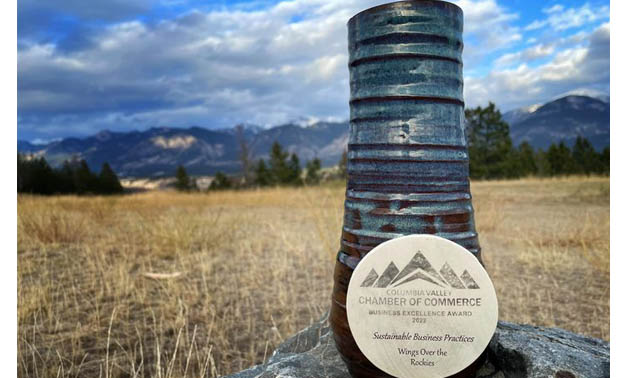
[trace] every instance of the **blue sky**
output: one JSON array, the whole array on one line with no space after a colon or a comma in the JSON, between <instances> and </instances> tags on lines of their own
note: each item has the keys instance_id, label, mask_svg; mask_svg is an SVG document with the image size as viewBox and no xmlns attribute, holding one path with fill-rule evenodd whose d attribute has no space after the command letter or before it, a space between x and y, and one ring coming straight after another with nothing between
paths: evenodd
<instances>
[{"instance_id":1,"label":"blue sky","mask_svg":"<svg viewBox=\"0 0 630 378\"><path fill-rule=\"evenodd\" d=\"M343 120L348 118L348 88L346 22L355 13L385 1L361 0L228 1L166 0L18 0L18 139L45 141L62 137L91 135L101 130L125 131L159 126L224 128L243 122L270 126L292 121ZM467 106L483 105L492 100L504 111L548 101L570 93L605 95L609 94L609 5L608 1L454 0L464 11L464 58L465 98Z\"/></svg>"}]
</instances>

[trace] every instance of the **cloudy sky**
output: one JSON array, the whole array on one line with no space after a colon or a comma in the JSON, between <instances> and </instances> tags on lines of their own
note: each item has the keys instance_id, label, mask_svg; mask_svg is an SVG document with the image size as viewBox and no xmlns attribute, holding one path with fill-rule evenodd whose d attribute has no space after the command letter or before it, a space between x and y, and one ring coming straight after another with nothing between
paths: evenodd
<instances>
[{"instance_id":1,"label":"cloudy sky","mask_svg":"<svg viewBox=\"0 0 630 378\"><path fill-rule=\"evenodd\" d=\"M270 126L292 121L343 120L349 118L346 25L348 19L359 11L387 1L360 0L228 1L171 0L18 0L18 138L27 140L44 141L62 137L90 135L104 129L121 131L159 126L187 127L195 125L211 128L230 127L241 122ZM475 106L495 102L503 111L547 101L567 93L609 94L609 2L597 0L584 1L510 0L454 0L464 11L464 69L466 106Z\"/></svg>"}]
</instances>

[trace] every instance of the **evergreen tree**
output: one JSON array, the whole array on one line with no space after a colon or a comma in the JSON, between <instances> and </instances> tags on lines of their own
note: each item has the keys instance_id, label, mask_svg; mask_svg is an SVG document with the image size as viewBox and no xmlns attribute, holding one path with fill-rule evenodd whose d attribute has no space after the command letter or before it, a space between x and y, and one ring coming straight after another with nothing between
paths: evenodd
<instances>
[{"instance_id":1,"label":"evergreen tree","mask_svg":"<svg viewBox=\"0 0 630 378\"><path fill-rule=\"evenodd\" d=\"M86 161L82 159L74 172L74 186L78 194L97 193L98 191L98 178L91 171Z\"/></svg>"},{"instance_id":2,"label":"evergreen tree","mask_svg":"<svg viewBox=\"0 0 630 378\"><path fill-rule=\"evenodd\" d=\"M48 194L54 194L57 190L57 177L54 171L44 158L45 157L41 157L35 160L36 168L35 177L37 185L36 186L35 193Z\"/></svg>"},{"instance_id":3,"label":"evergreen tree","mask_svg":"<svg viewBox=\"0 0 630 378\"><path fill-rule=\"evenodd\" d=\"M575 165L571 151L562 141L557 145L554 143L550 146L547 152L547 158L549 165L551 175L565 175L575 173Z\"/></svg>"},{"instance_id":4,"label":"evergreen tree","mask_svg":"<svg viewBox=\"0 0 630 378\"><path fill-rule=\"evenodd\" d=\"M29 166L26 157L19 153L18 152L17 159L17 189L18 193L23 192L28 192L29 184L29 177L30 172L28 172Z\"/></svg>"},{"instance_id":5,"label":"evergreen tree","mask_svg":"<svg viewBox=\"0 0 630 378\"><path fill-rule=\"evenodd\" d=\"M266 186L271 185L272 181L271 173L267 167L263 159L260 159L255 169L255 176L254 181L256 185L261 186Z\"/></svg>"},{"instance_id":6,"label":"evergreen tree","mask_svg":"<svg viewBox=\"0 0 630 378\"><path fill-rule=\"evenodd\" d=\"M71 162L65 161L61 168L53 169L43 157L28 157L18 154L18 192L48 195L53 194L102 194L121 193L123 189L118 179L107 163L105 163L100 175L95 175L89 168L85 160Z\"/></svg>"},{"instance_id":7,"label":"evergreen tree","mask_svg":"<svg viewBox=\"0 0 630 378\"><path fill-rule=\"evenodd\" d=\"M18 191L36 194L51 194L55 193L57 184L55 173L43 157L26 157L18 155L17 167L18 169Z\"/></svg>"},{"instance_id":8,"label":"evergreen tree","mask_svg":"<svg viewBox=\"0 0 630 378\"><path fill-rule=\"evenodd\" d=\"M232 184L229 178L223 173L219 171L215 175L214 179L213 180L208 188L208 190L222 190L231 188Z\"/></svg>"},{"instance_id":9,"label":"evergreen tree","mask_svg":"<svg viewBox=\"0 0 630 378\"><path fill-rule=\"evenodd\" d=\"M299 160L298 156L294 153L292 153L289 161L287 167L287 175L285 181L282 182L289 185L302 185L301 176L301 169Z\"/></svg>"},{"instance_id":10,"label":"evergreen tree","mask_svg":"<svg viewBox=\"0 0 630 378\"><path fill-rule=\"evenodd\" d=\"M270 157L269 161L270 171L271 176L270 183L272 185L280 184L288 182L291 174L287 163L288 153L283 150L281 145L277 141L273 143L270 153Z\"/></svg>"},{"instance_id":11,"label":"evergreen tree","mask_svg":"<svg viewBox=\"0 0 630 378\"><path fill-rule=\"evenodd\" d=\"M123 188L116 174L111 168L108 163L105 162L102 167L99 177L99 193L106 194L117 194L123 192Z\"/></svg>"},{"instance_id":12,"label":"evergreen tree","mask_svg":"<svg viewBox=\"0 0 630 378\"><path fill-rule=\"evenodd\" d=\"M572 151L572 156L575 163L575 169L576 173L581 173L589 175L595 173L603 173L604 167L602 160L590 142L585 138L578 136L574 144Z\"/></svg>"},{"instance_id":13,"label":"evergreen tree","mask_svg":"<svg viewBox=\"0 0 630 378\"><path fill-rule=\"evenodd\" d=\"M558 146L553 142L549 147L546 153L546 157L549 165L549 175L555 175L559 174L563 167L563 163L559 151Z\"/></svg>"},{"instance_id":14,"label":"evergreen tree","mask_svg":"<svg viewBox=\"0 0 630 378\"><path fill-rule=\"evenodd\" d=\"M538 172L534 150L528 142L524 140L518 147L517 153L519 165L519 175L522 176L534 175Z\"/></svg>"},{"instance_id":15,"label":"evergreen tree","mask_svg":"<svg viewBox=\"0 0 630 378\"><path fill-rule=\"evenodd\" d=\"M307 172L306 175L306 183L310 185L314 185L319 183L320 179L321 161L317 158L307 162L306 167Z\"/></svg>"},{"instance_id":16,"label":"evergreen tree","mask_svg":"<svg viewBox=\"0 0 630 378\"><path fill-rule=\"evenodd\" d=\"M64 161L64 162L60 170L57 172L59 184L59 193L63 193L65 194L72 193L76 193L77 191L75 184L74 175L74 169L69 161Z\"/></svg>"},{"instance_id":17,"label":"evergreen tree","mask_svg":"<svg viewBox=\"0 0 630 378\"><path fill-rule=\"evenodd\" d=\"M547 152L542 149L538 149L534 156L536 165L536 175L541 176L551 176L551 169L547 155Z\"/></svg>"},{"instance_id":18,"label":"evergreen tree","mask_svg":"<svg viewBox=\"0 0 630 378\"><path fill-rule=\"evenodd\" d=\"M176 173L176 177L175 188L180 191L190 191L192 188L193 184L185 169L181 164L177 169Z\"/></svg>"},{"instance_id":19,"label":"evergreen tree","mask_svg":"<svg viewBox=\"0 0 630 378\"><path fill-rule=\"evenodd\" d=\"M348 162L347 157L348 152L345 148L338 163L338 169L340 173L340 175L343 179L347 179L348 177L348 173L347 166Z\"/></svg>"},{"instance_id":20,"label":"evergreen tree","mask_svg":"<svg viewBox=\"0 0 630 378\"><path fill-rule=\"evenodd\" d=\"M498 177L504 178L508 178L512 179L521 177L525 175L524 170L525 169L521 161L521 157L518 148L511 148L508 154L506 159L503 163L501 175Z\"/></svg>"},{"instance_id":21,"label":"evergreen tree","mask_svg":"<svg viewBox=\"0 0 630 378\"><path fill-rule=\"evenodd\" d=\"M510 156L512 149L512 144L509 132L509 125L503 120L500 112L491 101L488 106L484 108L478 107L474 109L466 109L465 113L467 125L470 129L470 135L468 139L470 162L470 176L474 178L494 178L507 177L513 174L509 171L511 167L510 160Z\"/></svg>"},{"instance_id":22,"label":"evergreen tree","mask_svg":"<svg viewBox=\"0 0 630 378\"><path fill-rule=\"evenodd\" d=\"M601 163L602 172L600 172L601 174L610 175L610 149L609 147L605 147L602 152L603 153L599 154L599 158Z\"/></svg>"}]
</instances>

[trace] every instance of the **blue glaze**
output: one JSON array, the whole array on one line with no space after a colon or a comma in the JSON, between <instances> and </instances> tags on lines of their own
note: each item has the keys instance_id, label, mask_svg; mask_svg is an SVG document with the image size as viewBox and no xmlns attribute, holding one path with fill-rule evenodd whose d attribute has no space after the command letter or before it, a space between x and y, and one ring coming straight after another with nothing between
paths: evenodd
<instances>
[{"instance_id":1,"label":"blue glaze","mask_svg":"<svg viewBox=\"0 0 630 378\"><path fill-rule=\"evenodd\" d=\"M468 153L465 140L462 65L462 36L463 14L459 8L448 3L435 1L408 1L388 4L359 13L348 22L350 89L350 133L348 149L348 173L343 230L338 262L353 269L358 261L375 246L389 239L409 234L425 233L439 235L462 245L481 260L481 253L475 228L469 181Z\"/></svg>"}]
</instances>

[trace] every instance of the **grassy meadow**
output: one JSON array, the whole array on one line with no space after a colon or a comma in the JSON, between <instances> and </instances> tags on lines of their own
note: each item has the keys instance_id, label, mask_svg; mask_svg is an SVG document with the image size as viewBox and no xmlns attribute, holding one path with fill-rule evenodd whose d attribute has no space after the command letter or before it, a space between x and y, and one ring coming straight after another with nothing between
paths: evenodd
<instances>
[{"instance_id":1,"label":"grassy meadow","mask_svg":"<svg viewBox=\"0 0 630 378\"><path fill-rule=\"evenodd\" d=\"M296 189L290 188L187 194L171 192L155 192L113 197L53 197L18 195L18 375L22 377L181 377L222 376L264 361L282 340L319 318L329 307L335 255L338 249L343 211L344 186L340 183ZM486 267L495 282L502 320L563 328L587 335L609 340L609 178L570 177L566 178L473 182L472 189L475 216Z\"/></svg>"}]
</instances>

